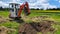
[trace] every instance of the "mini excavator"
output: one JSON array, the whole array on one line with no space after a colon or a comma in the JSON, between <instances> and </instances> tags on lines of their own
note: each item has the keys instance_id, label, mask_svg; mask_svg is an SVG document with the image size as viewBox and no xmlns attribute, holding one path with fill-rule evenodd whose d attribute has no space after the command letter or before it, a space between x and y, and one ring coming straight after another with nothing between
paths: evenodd
<instances>
[{"instance_id":1,"label":"mini excavator","mask_svg":"<svg viewBox=\"0 0 60 34\"><path fill-rule=\"evenodd\" d=\"M16 3L11 3L9 4L10 12L9 16L10 18L14 18L16 19L19 18L17 19L21 18L22 9L27 17L30 13L29 5L28 2L26 2L21 5Z\"/></svg>"}]
</instances>

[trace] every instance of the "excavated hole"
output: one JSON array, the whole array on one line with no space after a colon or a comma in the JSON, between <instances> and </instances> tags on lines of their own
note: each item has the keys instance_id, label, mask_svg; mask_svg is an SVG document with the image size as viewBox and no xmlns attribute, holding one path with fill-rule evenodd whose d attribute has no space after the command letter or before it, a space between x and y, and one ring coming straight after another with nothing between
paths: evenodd
<instances>
[{"instance_id":1,"label":"excavated hole","mask_svg":"<svg viewBox=\"0 0 60 34\"><path fill-rule=\"evenodd\" d=\"M32 34L37 34L37 32L42 32L42 34L46 34L45 32L50 32L50 33L54 33L56 31L55 28L53 28L51 24L53 24L53 23L57 23L53 20L50 19L50 17L47 17L47 16L37 16L37 17L33 17L33 18L31 18L32 22L31 23L24 23L19 26L19 34L23 34L23 32L25 32L25 34L31 34L32 33ZM49 18L49 19L46 19L46 18ZM45 20L44 19L45 19ZM50 20L49 19L50 19ZM35 21L34 21L35 20Z\"/></svg>"}]
</instances>

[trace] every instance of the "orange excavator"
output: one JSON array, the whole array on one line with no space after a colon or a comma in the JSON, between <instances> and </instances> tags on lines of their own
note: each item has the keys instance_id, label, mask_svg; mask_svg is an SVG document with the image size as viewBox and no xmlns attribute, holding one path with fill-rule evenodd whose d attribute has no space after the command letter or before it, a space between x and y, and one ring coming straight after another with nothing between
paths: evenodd
<instances>
[{"instance_id":1,"label":"orange excavator","mask_svg":"<svg viewBox=\"0 0 60 34\"><path fill-rule=\"evenodd\" d=\"M10 13L9 17L12 18L21 18L21 14L23 9L25 14L27 17L30 13L29 5L28 2L26 2L21 5L16 3L10 3L9 5L10 9ZM20 7L19 8L19 6L20 6Z\"/></svg>"}]
</instances>

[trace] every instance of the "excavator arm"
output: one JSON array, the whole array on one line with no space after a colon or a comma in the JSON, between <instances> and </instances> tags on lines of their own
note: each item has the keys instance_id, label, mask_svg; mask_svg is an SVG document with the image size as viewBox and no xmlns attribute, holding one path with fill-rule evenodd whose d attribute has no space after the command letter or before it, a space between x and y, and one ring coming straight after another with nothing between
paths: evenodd
<instances>
[{"instance_id":1,"label":"excavator arm","mask_svg":"<svg viewBox=\"0 0 60 34\"><path fill-rule=\"evenodd\" d=\"M18 17L21 17L22 10L24 9L25 14L27 15L31 14L30 13L28 2L25 2L25 4L22 4L20 7L20 8L18 12Z\"/></svg>"}]
</instances>

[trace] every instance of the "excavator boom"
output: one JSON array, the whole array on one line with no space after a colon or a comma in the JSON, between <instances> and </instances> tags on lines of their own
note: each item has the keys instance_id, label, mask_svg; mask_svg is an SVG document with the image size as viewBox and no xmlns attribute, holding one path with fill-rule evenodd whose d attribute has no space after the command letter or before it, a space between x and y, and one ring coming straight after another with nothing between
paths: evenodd
<instances>
[{"instance_id":1,"label":"excavator boom","mask_svg":"<svg viewBox=\"0 0 60 34\"><path fill-rule=\"evenodd\" d=\"M29 15L30 13L28 2L24 2L26 3L21 5L19 11L18 12L18 16L19 18L21 14L23 9L24 9L24 11L26 15Z\"/></svg>"}]
</instances>

